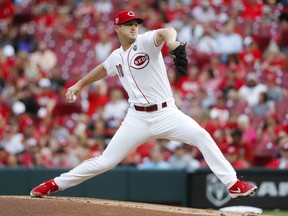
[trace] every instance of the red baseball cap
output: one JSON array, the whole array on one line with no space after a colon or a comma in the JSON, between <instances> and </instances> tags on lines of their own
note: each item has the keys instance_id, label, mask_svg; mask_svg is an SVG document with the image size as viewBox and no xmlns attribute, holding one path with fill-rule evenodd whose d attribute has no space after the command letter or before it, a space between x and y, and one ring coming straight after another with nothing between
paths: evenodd
<instances>
[{"instance_id":1,"label":"red baseball cap","mask_svg":"<svg viewBox=\"0 0 288 216\"><path fill-rule=\"evenodd\" d=\"M136 15L133 11L129 10L124 10L126 11L121 11L114 16L114 24L116 25L120 25L124 23L132 20L136 20L138 24L144 23L143 22L144 20L136 16Z\"/></svg>"}]
</instances>

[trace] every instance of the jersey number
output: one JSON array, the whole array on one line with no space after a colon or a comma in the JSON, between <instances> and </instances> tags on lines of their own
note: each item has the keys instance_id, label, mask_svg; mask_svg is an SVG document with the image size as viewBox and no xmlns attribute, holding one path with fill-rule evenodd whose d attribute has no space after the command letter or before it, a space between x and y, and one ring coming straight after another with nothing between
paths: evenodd
<instances>
[{"instance_id":1,"label":"jersey number","mask_svg":"<svg viewBox=\"0 0 288 216\"><path fill-rule=\"evenodd\" d=\"M118 73L119 77L124 77L123 68L122 70L122 65L120 64L118 65L116 65L116 66Z\"/></svg>"}]
</instances>

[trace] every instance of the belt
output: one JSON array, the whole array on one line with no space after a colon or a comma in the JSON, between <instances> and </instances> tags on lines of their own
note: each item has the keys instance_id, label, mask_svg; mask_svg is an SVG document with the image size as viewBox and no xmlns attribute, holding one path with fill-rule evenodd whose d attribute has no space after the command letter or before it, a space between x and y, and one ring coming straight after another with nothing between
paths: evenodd
<instances>
[{"instance_id":1,"label":"belt","mask_svg":"<svg viewBox=\"0 0 288 216\"><path fill-rule=\"evenodd\" d=\"M155 104L148 106L142 106L134 105L135 110L140 111L147 112L151 112L159 110L159 109L167 107L167 102L164 102L161 104L160 105L161 108L158 108L157 104Z\"/></svg>"}]
</instances>

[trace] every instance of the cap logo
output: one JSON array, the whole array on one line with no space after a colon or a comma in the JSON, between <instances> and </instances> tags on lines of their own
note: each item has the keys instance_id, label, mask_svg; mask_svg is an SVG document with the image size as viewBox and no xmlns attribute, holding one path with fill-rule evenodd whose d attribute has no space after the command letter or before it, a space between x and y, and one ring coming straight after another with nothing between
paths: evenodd
<instances>
[{"instance_id":1,"label":"cap logo","mask_svg":"<svg viewBox=\"0 0 288 216\"><path fill-rule=\"evenodd\" d=\"M135 16L134 12L130 11L126 14L129 16L135 17L133 16Z\"/></svg>"},{"instance_id":2,"label":"cap logo","mask_svg":"<svg viewBox=\"0 0 288 216\"><path fill-rule=\"evenodd\" d=\"M114 16L114 24L116 25L120 25L124 23L132 20L136 20L138 24L139 24L143 23L143 19L137 17L135 13L134 12L129 10L125 10L120 12Z\"/></svg>"}]
</instances>

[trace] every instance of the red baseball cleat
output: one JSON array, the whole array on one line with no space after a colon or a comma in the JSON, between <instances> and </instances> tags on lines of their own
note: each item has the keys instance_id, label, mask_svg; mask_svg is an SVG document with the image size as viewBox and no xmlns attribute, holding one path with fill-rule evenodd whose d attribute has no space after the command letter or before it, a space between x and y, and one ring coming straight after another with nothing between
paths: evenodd
<instances>
[{"instance_id":1,"label":"red baseball cleat","mask_svg":"<svg viewBox=\"0 0 288 216\"><path fill-rule=\"evenodd\" d=\"M244 197L251 196L255 194L257 189L257 186L238 180L237 181L233 186L229 188L229 193L233 200L234 199L241 197Z\"/></svg>"},{"instance_id":2,"label":"red baseball cleat","mask_svg":"<svg viewBox=\"0 0 288 216\"><path fill-rule=\"evenodd\" d=\"M58 185L57 185L53 179L50 180L45 182L34 188L30 193L31 196L34 197L42 197L46 195L50 195L58 191L59 189Z\"/></svg>"}]
</instances>

